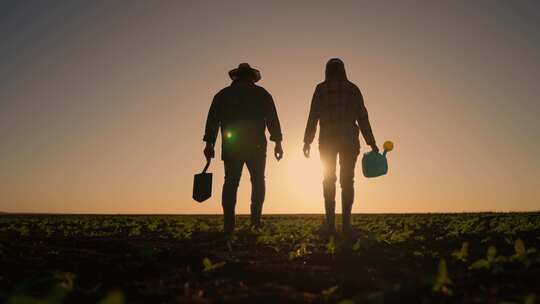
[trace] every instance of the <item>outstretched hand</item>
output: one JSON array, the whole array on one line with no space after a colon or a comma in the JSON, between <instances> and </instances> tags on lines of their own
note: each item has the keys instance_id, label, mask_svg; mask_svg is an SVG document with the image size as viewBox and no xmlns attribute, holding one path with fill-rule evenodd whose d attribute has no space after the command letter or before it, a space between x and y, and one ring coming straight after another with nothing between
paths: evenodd
<instances>
[{"instance_id":1,"label":"outstretched hand","mask_svg":"<svg viewBox=\"0 0 540 304\"><path fill-rule=\"evenodd\" d=\"M306 158L310 158L310 144L306 144L308 143L304 144L303 151L304 155Z\"/></svg>"},{"instance_id":2,"label":"outstretched hand","mask_svg":"<svg viewBox=\"0 0 540 304\"><path fill-rule=\"evenodd\" d=\"M281 160L283 157L284 152L282 147L281 142L276 142L275 148L274 150L274 154L277 161Z\"/></svg>"}]
</instances>

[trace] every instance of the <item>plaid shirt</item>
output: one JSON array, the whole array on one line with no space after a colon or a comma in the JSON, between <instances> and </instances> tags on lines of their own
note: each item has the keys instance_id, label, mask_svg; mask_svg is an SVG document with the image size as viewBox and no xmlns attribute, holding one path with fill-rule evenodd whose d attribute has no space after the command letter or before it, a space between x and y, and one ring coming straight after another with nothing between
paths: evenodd
<instances>
[{"instance_id":1,"label":"plaid shirt","mask_svg":"<svg viewBox=\"0 0 540 304\"><path fill-rule=\"evenodd\" d=\"M375 145L375 139L373 135L362 95L358 87L347 80L342 81L326 81L317 85L313 97L308 120L305 132L304 141L307 144L312 144L315 135L318 121L320 125L319 143L323 145L348 144L359 143L359 128L368 145Z\"/></svg>"}]
</instances>

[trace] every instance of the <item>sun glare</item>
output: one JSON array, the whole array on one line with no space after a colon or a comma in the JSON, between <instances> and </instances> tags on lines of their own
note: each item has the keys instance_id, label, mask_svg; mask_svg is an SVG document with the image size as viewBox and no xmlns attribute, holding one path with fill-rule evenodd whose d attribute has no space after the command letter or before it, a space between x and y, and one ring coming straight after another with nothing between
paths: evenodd
<instances>
[{"instance_id":1,"label":"sun glare","mask_svg":"<svg viewBox=\"0 0 540 304\"><path fill-rule=\"evenodd\" d=\"M309 203L322 200L322 166L318 154L316 154L307 159L302 155L294 155L287 159L286 169L287 167L286 179L288 194L298 202Z\"/></svg>"}]
</instances>

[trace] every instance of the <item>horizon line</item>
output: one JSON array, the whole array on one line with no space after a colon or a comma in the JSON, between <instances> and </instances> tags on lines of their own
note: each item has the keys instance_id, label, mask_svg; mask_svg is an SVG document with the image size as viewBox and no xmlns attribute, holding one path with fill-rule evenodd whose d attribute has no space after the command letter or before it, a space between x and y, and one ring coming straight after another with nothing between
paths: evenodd
<instances>
[{"instance_id":1,"label":"horizon line","mask_svg":"<svg viewBox=\"0 0 540 304\"><path fill-rule=\"evenodd\" d=\"M66 215L89 216L223 216L223 213L74 213L40 212L10 212L0 211L0 215ZM362 212L351 213L354 215L423 215L454 214L481 214L526 213L540 213L540 210L535 210L531 211L463 211L441 212ZM296 215L323 215L326 213L268 213L263 215L277 216ZM249 216L251 213L238 213L235 215L244 216ZM342 213L335 213L337 214L342 215Z\"/></svg>"}]
</instances>

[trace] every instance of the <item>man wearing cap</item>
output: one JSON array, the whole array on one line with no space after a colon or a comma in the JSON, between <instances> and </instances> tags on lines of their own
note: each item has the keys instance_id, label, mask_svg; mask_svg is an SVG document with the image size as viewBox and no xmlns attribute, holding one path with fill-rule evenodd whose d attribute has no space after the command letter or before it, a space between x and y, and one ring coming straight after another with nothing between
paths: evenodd
<instances>
[{"instance_id":1,"label":"man wearing cap","mask_svg":"<svg viewBox=\"0 0 540 304\"><path fill-rule=\"evenodd\" d=\"M379 152L373 135L362 95L358 87L347 79L343 61L334 57L326 63L325 81L317 85L312 100L304 138L304 145L303 150L305 157L310 158L310 146L314 139L318 122L320 124L319 141L319 148L321 159L323 163L323 192L325 201L326 221L326 228L331 233L335 232L335 225L336 161L339 154L341 195L342 203L342 210L343 232L347 234L351 232L350 220L354 196L354 174L355 166L360 149L359 134L359 129L365 140L372 150Z\"/></svg>"},{"instance_id":2,"label":"man wearing cap","mask_svg":"<svg viewBox=\"0 0 540 304\"><path fill-rule=\"evenodd\" d=\"M252 187L251 202L251 224L258 227L261 223L262 206L265 196L265 170L267 141L265 132L267 128L270 134L270 140L275 142L274 155L278 161L283 157L281 128L274 102L271 95L262 87L254 84L261 79L260 72L246 63L241 63L237 68L230 71L229 75L232 80L231 85L223 89L215 95L209 111L206 123L205 134L203 140L207 143L203 153L207 159L214 158L214 146L219 129L221 132L222 151L221 157L224 162L225 174L222 196L222 204L224 215L224 233L230 233L234 230L235 220L235 208L238 188L243 166L246 165L250 174Z\"/></svg>"}]
</instances>

